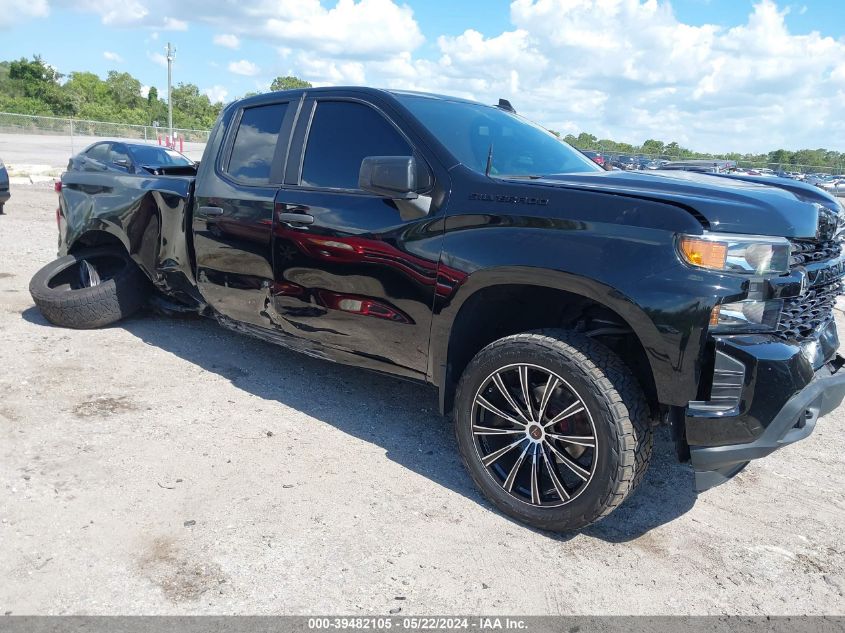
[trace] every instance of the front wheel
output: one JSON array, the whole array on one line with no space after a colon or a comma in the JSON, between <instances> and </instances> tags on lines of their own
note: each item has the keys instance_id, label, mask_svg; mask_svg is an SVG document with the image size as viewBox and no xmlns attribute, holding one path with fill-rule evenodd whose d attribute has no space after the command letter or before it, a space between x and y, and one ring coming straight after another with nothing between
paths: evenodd
<instances>
[{"instance_id":1,"label":"front wheel","mask_svg":"<svg viewBox=\"0 0 845 633\"><path fill-rule=\"evenodd\" d=\"M565 531L580 529L603 517L619 506L642 478L651 455L652 440L647 407L641 389L622 362L608 348L577 333L561 330L546 330L510 336L491 343L477 354L461 377L455 404L456 435L463 460L477 486L501 511L542 530Z\"/></svg>"},{"instance_id":2,"label":"front wheel","mask_svg":"<svg viewBox=\"0 0 845 633\"><path fill-rule=\"evenodd\" d=\"M95 248L62 257L46 265L32 277L29 289L33 300L47 320L56 325L78 329L88 329L106 326L129 316L138 310L144 303L150 291L149 280L133 261L124 253L109 248Z\"/></svg>"}]
</instances>

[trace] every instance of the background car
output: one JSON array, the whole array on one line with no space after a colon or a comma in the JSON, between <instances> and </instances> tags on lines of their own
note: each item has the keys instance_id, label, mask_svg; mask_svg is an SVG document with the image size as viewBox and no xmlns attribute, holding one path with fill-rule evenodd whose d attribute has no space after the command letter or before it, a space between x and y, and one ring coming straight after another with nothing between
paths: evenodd
<instances>
[{"instance_id":1,"label":"background car","mask_svg":"<svg viewBox=\"0 0 845 633\"><path fill-rule=\"evenodd\" d=\"M0 214L4 214L4 206L10 197L10 184L8 172L1 158L0 160Z\"/></svg>"},{"instance_id":2,"label":"background car","mask_svg":"<svg viewBox=\"0 0 845 633\"><path fill-rule=\"evenodd\" d=\"M611 162L612 165L622 170L632 170L637 168L638 162L634 157L628 155L620 154L615 157Z\"/></svg>"},{"instance_id":3,"label":"background car","mask_svg":"<svg viewBox=\"0 0 845 633\"><path fill-rule=\"evenodd\" d=\"M606 158L599 152L588 150L582 150L583 154L601 166L605 166Z\"/></svg>"},{"instance_id":4,"label":"background car","mask_svg":"<svg viewBox=\"0 0 845 633\"><path fill-rule=\"evenodd\" d=\"M677 170L690 171L702 173L727 173L737 171L737 166L735 161L716 159L695 159L697 160L677 161L671 161L662 165L659 169L664 170Z\"/></svg>"},{"instance_id":5,"label":"background car","mask_svg":"<svg viewBox=\"0 0 845 633\"><path fill-rule=\"evenodd\" d=\"M826 174L812 173L814 174L806 174L804 181L808 184L814 185L824 189L824 185L830 182L830 177Z\"/></svg>"},{"instance_id":6,"label":"background car","mask_svg":"<svg viewBox=\"0 0 845 633\"><path fill-rule=\"evenodd\" d=\"M845 197L845 178L835 175L818 185L819 187L836 196Z\"/></svg>"},{"instance_id":7,"label":"background car","mask_svg":"<svg viewBox=\"0 0 845 633\"><path fill-rule=\"evenodd\" d=\"M771 169L752 167L747 167L745 168L739 167L733 170L733 173L741 175L745 175L763 177L786 177L786 175L782 173L776 173Z\"/></svg>"},{"instance_id":8,"label":"background car","mask_svg":"<svg viewBox=\"0 0 845 633\"><path fill-rule=\"evenodd\" d=\"M113 141L104 141L95 143L71 158L68 164L68 171L111 171L134 174L147 172L157 173L163 169L184 168L191 169L196 167L196 163L176 150L156 145Z\"/></svg>"}]
</instances>

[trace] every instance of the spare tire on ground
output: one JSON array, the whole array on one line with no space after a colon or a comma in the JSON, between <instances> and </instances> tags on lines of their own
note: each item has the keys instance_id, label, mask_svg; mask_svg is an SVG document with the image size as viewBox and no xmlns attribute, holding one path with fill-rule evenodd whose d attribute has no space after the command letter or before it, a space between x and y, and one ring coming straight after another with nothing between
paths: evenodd
<instances>
[{"instance_id":1,"label":"spare tire on ground","mask_svg":"<svg viewBox=\"0 0 845 633\"><path fill-rule=\"evenodd\" d=\"M133 314L143 305L151 290L150 281L128 255L113 248L94 248L59 258L45 266L33 276L29 288L32 298L46 319L55 325L77 329L91 329L109 325Z\"/></svg>"}]
</instances>

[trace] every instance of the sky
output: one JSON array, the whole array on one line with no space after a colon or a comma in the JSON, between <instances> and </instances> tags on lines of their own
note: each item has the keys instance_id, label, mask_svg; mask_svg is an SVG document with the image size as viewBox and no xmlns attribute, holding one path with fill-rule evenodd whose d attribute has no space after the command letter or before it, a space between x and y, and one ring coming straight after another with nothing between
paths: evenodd
<instances>
[{"instance_id":1,"label":"sky","mask_svg":"<svg viewBox=\"0 0 845 633\"><path fill-rule=\"evenodd\" d=\"M560 133L586 133L639 145L649 137L709 152L760 152L776 149L827 148L845 152L845 0L512 0L75 0L0 0L0 60L38 54L61 72L94 71L104 77L109 70L126 71L166 94L165 44L175 44L174 82L193 82L214 101L228 102L250 91L265 90L277 75L297 75L317 85L360 85L429 91L493 102L506 97L520 113Z\"/></svg>"}]
</instances>

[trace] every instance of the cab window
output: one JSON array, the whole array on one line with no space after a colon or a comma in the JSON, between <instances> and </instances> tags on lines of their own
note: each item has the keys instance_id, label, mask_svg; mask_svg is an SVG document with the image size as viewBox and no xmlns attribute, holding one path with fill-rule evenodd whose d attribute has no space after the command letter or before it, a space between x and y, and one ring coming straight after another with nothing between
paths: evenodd
<instances>
[{"instance_id":1,"label":"cab window","mask_svg":"<svg viewBox=\"0 0 845 633\"><path fill-rule=\"evenodd\" d=\"M110 161L117 169L128 170L131 165L131 160L126 147L122 145L115 144L111 146Z\"/></svg>"},{"instance_id":2,"label":"cab window","mask_svg":"<svg viewBox=\"0 0 845 633\"><path fill-rule=\"evenodd\" d=\"M236 134L226 172L235 179L249 184L264 185L269 184L271 168L283 119L287 108L287 102L244 108Z\"/></svg>"},{"instance_id":3,"label":"cab window","mask_svg":"<svg viewBox=\"0 0 845 633\"><path fill-rule=\"evenodd\" d=\"M319 101L316 107L306 145L301 182L302 186L352 190L358 190L358 177L363 158L370 156L412 156L412 150L408 143L394 127L376 110L364 104L350 101Z\"/></svg>"},{"instance_id":4,"label":"cab window","mask_svg":"<svg viewBox=\"0 0 845 633\"><path fill-rule=\"evenodd\" d=\"M109 152L110 143L101 143L96 145L95 145L87 150L86 155L90 159L102 162L106 162L109 160L110 150Z\"/></svg>"}]
</instances>

